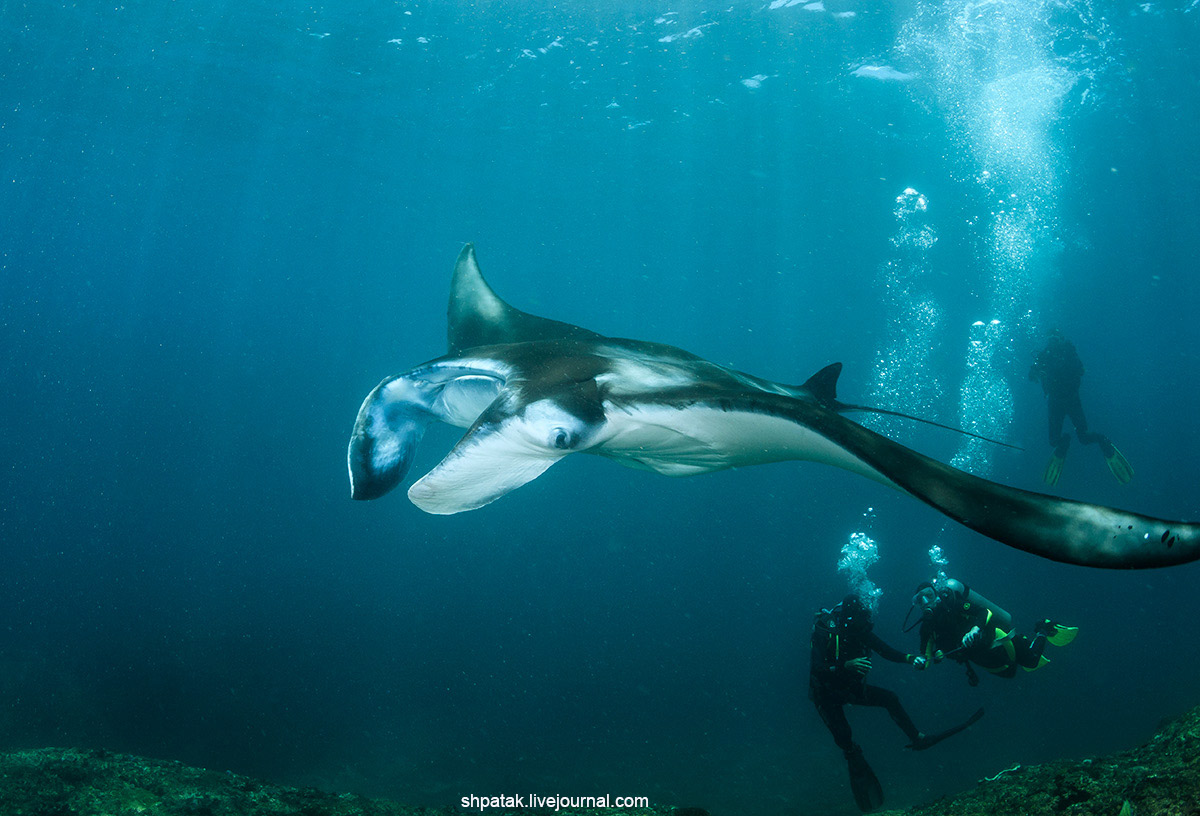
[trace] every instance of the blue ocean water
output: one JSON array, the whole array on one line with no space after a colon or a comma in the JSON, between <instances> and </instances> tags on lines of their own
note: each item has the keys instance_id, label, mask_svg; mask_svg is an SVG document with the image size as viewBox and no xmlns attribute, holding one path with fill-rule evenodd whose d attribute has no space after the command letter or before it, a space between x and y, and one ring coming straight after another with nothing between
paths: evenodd
<instances>
[{"instance_id":1,"label":"blue ocean water","mask_svg":"<svg viewBox=\"0 0 1200 816\"><path fill-rule=\"evenodd\" d=\"M368 504L349 501L344 449L359 403L379 379L444 353L448 275L461 245L473 241L493 286L516 307L614 335L663 341L760 376L797 383L831 361L845 362L842 396L1000 435L1024 451L965 444L954 435L906 423L878 425L906 444L1010 484L1036 490L1048 452L1042 396L1025 372L1049 329L1062 328L1080 348L1088 415L1134 462L1135 481L1118 486L1094 448L1074 447L1059 493L1172 518L1199 518L1200 435L1196 431L1200 231L1200 8L1195 0L1125 4L1064 0L580 3L0 2L0 449L0 748L54 745L98 747L442 807L472 793L630 794L725 814L853 813L842 759L805 696L811 614L846 593L840 550L856 533L877 543L878 632L897 647L916 648L899 624L937 544L951 572L1010 610L1026 629L1044 615L1080 624L1080 638L1039 673L969 686L955 665L920 674L882 663L873 680L898 692L921 727L934 731L982 705L989 715L950 747L913 755L882 711L851 712L855 733L897 807L961 790L1007 766L1115 751L1147 737L1159 720L1197 704L1196 567L1133 573L1089 570L1038 560L958 527L915 502L845 472L792 462L674 481L582 455L477 513L428 517L398 493ZM431 469L457 437L446 429L429 434L413 472Z\"/></svg>"}]
</instances>

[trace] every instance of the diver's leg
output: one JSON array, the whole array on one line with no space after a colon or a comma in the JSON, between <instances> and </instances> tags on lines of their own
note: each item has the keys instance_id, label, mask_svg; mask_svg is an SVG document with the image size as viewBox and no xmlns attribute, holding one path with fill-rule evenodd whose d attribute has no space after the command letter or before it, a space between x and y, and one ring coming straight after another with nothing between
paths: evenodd
<instances>
[{"instance_id":1,"label":"diver's leg","mask_svg":"<svg viewBox=\"0 0 1200 816\"><path fill-rule=\"evenodd\" d=\"M1047 634L1039 628L1038 631L1032 639L1022 634L1012 636L1012 644L1014 649L1015 663L1026 669L1034 669L1039 667L1042 655L1045 649L1047 641Z\"/></svg>"},{"instance_id":2,"label":"diver's leg","mask_svg":"<svg viewBox=\"0 0 1200 816\"><path fill-rule=\"evenodd\" d=\"M1079 396L1077 393L1065 406L1066 412L1075 428L1077 436L1081 444L1100 444L1102 448L1108 448L1108 439L1103 435L1089 431L1088 425Z\"/></svg>"},{"instance_id":3,"label":"diver's leg","mask_svg":"<svg viewBox=\"0 0 1200 816\"><path fill-rule=\"evenodd\" d=\"M1066 408L1061 399L1051 396L1047 401L1048 432L1049 444L1057 450L1061 449L1061 454L1065 456L1066 448L1069 443L1069 436L1064 435L1062 429L1066 413Z\"/></svg>"},{"instance_id":4,"label":"diver's leg","mask_svg":"<svg viewBox=\"0 0 1200 816\"><path fill-rule=\"evenodd\" d=\"M921 737L921 732L917 728L903 707L897 695L892 691L871 685L865 685L862 705L884 707L896 724L913 743Z\"/></svg>"},{"instance_id":5,"label":"diver's leg","mask_svg":"<svg viewBox=\"0 0 1200 816\"><path fill-rule=\"evenodd\" d=\"M1016 675L1017 661L1014 646L1011 639L1006 639L1002 643L987 647L978 645L968 653L970 661L982 669L998 677L1010 678Z\"/></svg>"},{"instance_id":6,"label":"diver's leg","mask_svg":"<svg viewBox=\"0 0 1200 816\"><path fill-rule=\"evenodd\" d=\"M1070 444L1070 436L1062 431L1066 410L1064 403L1060 398L1052 396L1048 398L1048 422L1049 440L1054 451L1047 463L1043 475L1043 481L1048 485L1052 486L1056 485L1061 476Z\"/></svg>"},{"instance_id":7,"label":"diver's leg","mask_svg":"<svg viewBox=\"0 0 1200 816\"><path fill-rule=\"evenodd\" d=\"M849 753L854 746L851 730L845 715L843 703L825 698L823 699L814 699L814 703L821 718L833 737L836 745L845 753Z\"/></svg>"},{"instance_id":8,"label":"diver's leg","mask_svg":"<svg viewBox=\"0 0 1200 816\"><path fill-rule=\"evenodd\" d=\"M839 695L823 694L815 690L811 696L822 720L833 736L835 742L842 751L847 762L850 784L855 801L863 812L870 812L879 808L883 802L883 793L880 783L864 757L861 747L852 741L851 731L844 712L845 698Z\"/></svg>"},{"instance_id":9,"label":"diver's leg","mask_svg":"<svg viewBox=\"0 0 1200 816\"><path fill-rule=\"evenodd\" d=\"M1134 472L1129 462L1115 447L1109 438L1102 434L1089 431L1080 401L1077 394L1073 405L1068 405L1068 413L1076 429L1077 436L1082 444L1097 444L1113 476L1122 484L1127 484L1132 480Z\"/></svg>"}]
</instances>

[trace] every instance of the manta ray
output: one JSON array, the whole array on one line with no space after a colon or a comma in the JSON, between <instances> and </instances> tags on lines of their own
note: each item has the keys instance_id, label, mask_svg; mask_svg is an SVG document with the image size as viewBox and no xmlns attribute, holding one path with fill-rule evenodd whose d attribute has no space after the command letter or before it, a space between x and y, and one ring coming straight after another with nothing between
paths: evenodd
<instances>
[{"instance_id":1,"label":"manta ray","mask_svg":"<svg viewBox=\"0 0 1200 816\"><path fill-rule=\"evenodd\" d=\"M501 299L484 279L470 243L461 251L453 274L448 313L448 354L382 380L367 396L358 413L347 452L352 499L377 499L403 482L428 423L436 420L468 431L439 464L408 488L411 503L432 514L452 514L483 507L537 477L570 453L591 453L627 466L675 477L786 460L809 460L841 468L904 492L969 528L1006 545L1056 561L1103 568L1155 568L1200 559L1200 524L1166 520L1009 487L943 464L844 417L850 411L894 412L838 402L836 390L841 363L829 364L800 386L781 384L728 368L669 345L604 336L577 326L521 312Z\"/></svg>"}]
</instances>

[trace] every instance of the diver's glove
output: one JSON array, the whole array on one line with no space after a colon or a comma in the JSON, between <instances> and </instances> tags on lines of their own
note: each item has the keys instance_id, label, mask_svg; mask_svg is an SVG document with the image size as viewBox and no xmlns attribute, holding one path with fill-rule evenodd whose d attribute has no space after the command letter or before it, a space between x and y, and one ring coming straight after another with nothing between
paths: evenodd
<instances>
[{"instance_id":1,"label":"diver's glove","mask_svg":"<svg viewBox=\"0 0 1200 816\"><path fill-rule=\"evenodd\" d=\"M872 667L871 661L865 657L861 657L846 661L845 666L849 670L865 677Z\"/></svg>"},{"instance_id":2,"label":"diver's glove","mask_svg":"<svg viewBox=\"0 0 1200 816\"><path fill-rule=\"evenodd\" d=\"M923 670L927 668L929 661L927 657L920 655L912 657L911 663L916 670Z\"/></svg>"},{"instance_id":3,"label":"diver's glove","mask_svg":"<svg viewBox=\"0 0 1200 816\"><path fill-rule=\"evenodd\" d=\"M976 643L982 632L978 626L974 626L962 637L962 646L965 648L969 648Z\"/></svg>"}]
</instances>

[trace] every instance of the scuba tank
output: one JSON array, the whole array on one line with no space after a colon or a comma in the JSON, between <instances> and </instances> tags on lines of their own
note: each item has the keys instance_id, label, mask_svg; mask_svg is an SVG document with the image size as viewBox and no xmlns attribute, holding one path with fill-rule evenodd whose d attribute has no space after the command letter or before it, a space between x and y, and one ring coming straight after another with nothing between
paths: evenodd
<instances>
[{"instance_id":1,"label":"scuba tank","mask_svg":"<svg viewBox=\"0 0 1200 816\"><path fill-rule=\"evenodd\" d=\"M936 587L939 597L943 603L949 602L958 610L965 613L977 608L982 607L991 613L989 624L1004 632L1011 632L1013 623L1011 614L956 579L948 579Z\"/></svg>"},{"instance_id":2,"label":"scuba tank","mask_svg":"<svg viewBox=\"0 0 1200 816\"><path fill-rule=\"evenodd\" d=\"M1010 613L955 579L946 579L935 584L927 582L919 586L903 625L903 631L908 632L928 616L932 611L936 601L936 606L958 613L967 613L974 609L981 607L991 612L990 624L1005 632L1011 631L1012 619ZM912 613L918 609L922 612L910 626L909 622Z\"/></svg>"}]
</instances>

